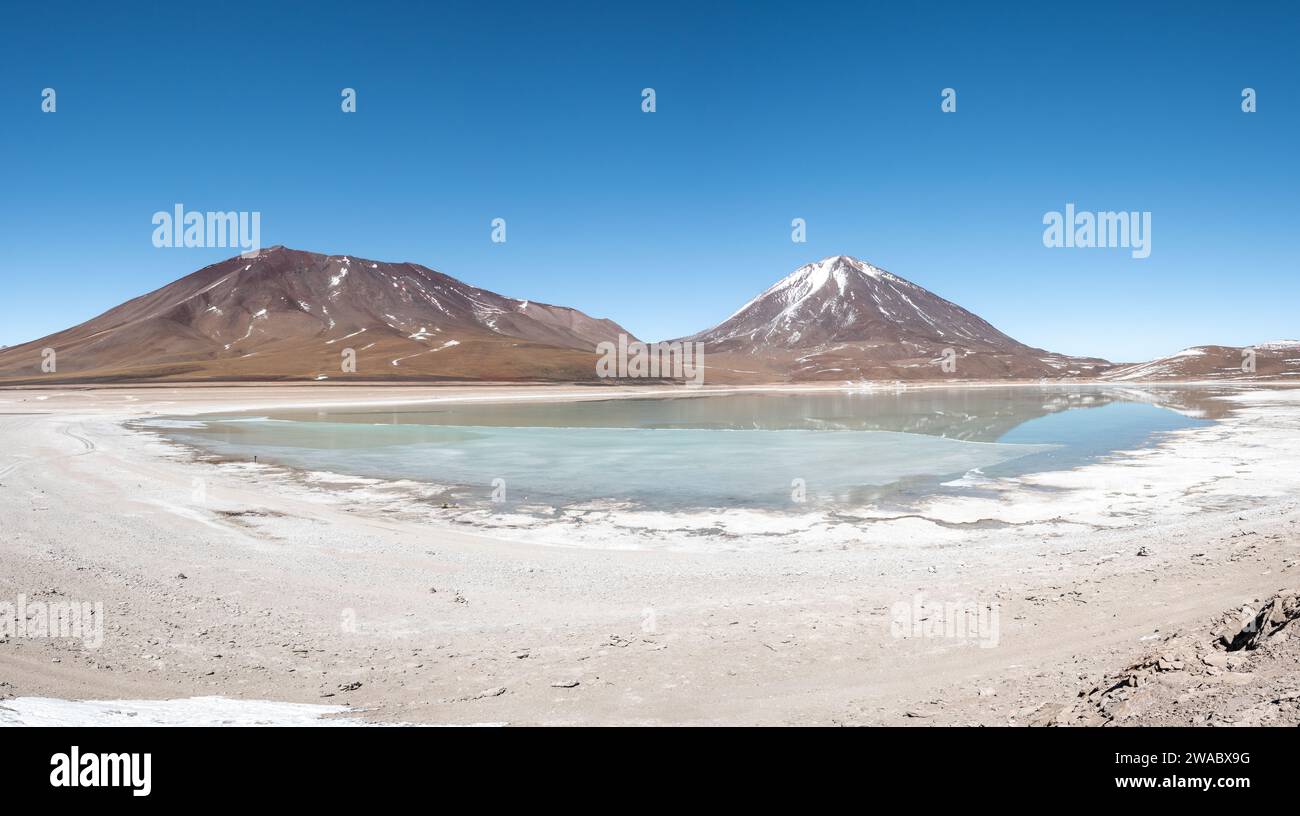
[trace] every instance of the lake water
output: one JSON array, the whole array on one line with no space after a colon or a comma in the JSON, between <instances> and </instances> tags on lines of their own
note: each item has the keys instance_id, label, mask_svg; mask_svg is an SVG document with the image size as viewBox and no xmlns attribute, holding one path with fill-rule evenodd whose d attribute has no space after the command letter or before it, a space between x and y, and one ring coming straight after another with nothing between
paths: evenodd
<instances>
[{"instance_id":1,"label":"lake water","mask_svg":"<svg viewBox=\"0 0 1300 816\"><path fill-rule=\"evenodd\" d=\"M1201 390L1045 386L785 394L768 393L556 403L453 404L381 410L341 409L200 417L152 425L169 437L225 458L280 464L308 470L387 479L411 479L447 487L443 500L460 504L490 503L495 483L502 508L563 507L608 500L662 510L737 507L805 509L859 506L869 503L900 504L931 493L977 490L983 479L1075 467L1119 451L1139 448L1157 441L1163 433L1209 422L1226 407Z\"/></svg>"}]
</instances>

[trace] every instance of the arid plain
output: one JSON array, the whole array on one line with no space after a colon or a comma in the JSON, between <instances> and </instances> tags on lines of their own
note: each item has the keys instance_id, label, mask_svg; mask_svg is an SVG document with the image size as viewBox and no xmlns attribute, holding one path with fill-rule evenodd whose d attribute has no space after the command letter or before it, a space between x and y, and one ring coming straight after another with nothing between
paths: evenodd
<instances>
[{"instance_id":1,"label":"arid plain","mask_svg":"<svg viewBox=\"0 0 1300 816\"><path fill-rule=\"evenodd\" d=\"M878 518L807 536L796 546L689 550L529 543L499 531L462 524L407 485L343 479L324 481L272 465L211 461L125 423L144 417L294 406L431 404L455 401L555 401L700 394L682 389L572 386L334 386L322 384L11 389L0 391L1 598L103 602L105 638L97 650L63 639L9 637L0 643L0 710L18 700L175 700L212 697L348 707L341 717L377 722L553 724L937 724L1294 722L1295 632L1285 631L1268 648L1229 656L1213 645L1222 627L1244 624L1271 596L1296 584L1300 545L1300 390L1258 384L1224 396L1227 415L1213 424L1175 432L1156 446L1071 470L1020 477L993 500L936 502L912 517ZM893 610L920 599L970 598L997 610L997 638L899 636ZM1150 657L1168 666L1119 705L1081 707L1079 695Z\"/></svg>"}]
</instances>

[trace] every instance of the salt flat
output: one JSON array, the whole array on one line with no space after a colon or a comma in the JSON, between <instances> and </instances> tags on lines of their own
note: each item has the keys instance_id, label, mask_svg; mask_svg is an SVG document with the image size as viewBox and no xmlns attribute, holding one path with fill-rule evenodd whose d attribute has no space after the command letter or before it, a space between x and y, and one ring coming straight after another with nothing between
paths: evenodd
<instances>
[{"instance_id":1,"label":"salt flat","mask_svg":"<svg viewBox=\"0 0 1300 816\"><path fill-rule=\"evenodd\" d=\"M0 597L103 602L107 624L101 649L62 639L10 637L0 643L0 696L90 700L169 700L210 697L345 706L376 722L549 724L1022 723L1177 631L1295 584L1300 547L1300 391L1265 386L1232 398L1237 411L1213 425L1175 432L1159 446L1077 469L1001 480L989 497L939 497L912 516L826 519L792 532L793 547L643 547L665 537L688 542L727 528L740 543L771 531L772 518L755 514L695 519L613 513L581 538L506 521L497 528L439 518L417 503L419 485L337 484L259 465L206 463L121 423L139 417L341 404L420 404L451 400L565 400L676 392L565 386L255 386L0 390ZM898 633L897 609L969 602L999 610L997 645L985 638Z\"/></svg>"}]
</instances>

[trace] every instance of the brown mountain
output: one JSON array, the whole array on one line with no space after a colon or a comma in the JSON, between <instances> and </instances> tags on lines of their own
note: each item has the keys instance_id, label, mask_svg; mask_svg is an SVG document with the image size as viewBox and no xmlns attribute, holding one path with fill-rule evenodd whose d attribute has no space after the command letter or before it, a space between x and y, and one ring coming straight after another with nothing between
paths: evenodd
<instances>
[{"instance_id":1,"label":"brown mountain","mask_svg":"<svg viewBox=\"0 0 1300 816\"><path fill-rule=\"evenodd\" d=\"M1110 381L1197 380L1251 380L1272 379L1300 382L1300 354L1300 340L1283 340L1242 347L1211 345L1192 347L1150 362L1119 366L1102 374L1103 378ZM1254 372L1245 366L1253 356Z\"/></svg>"},{"instance_id":2,"label":"brown mountain","mask_svg":"<svg viewBox=\"0 0 1300 816\"><path fill-rule=\"evenodd\" d=\"M586 380L595 378L595 344L627 332L611 321L592 318L575 309L507 298L413 263L390 263L271 247L250 258L232 257L121 305L81 325L18 347L0 350L0 382L98 382L155 380L356 379ZM56 373L42 373L42 352L55 349ZM342 372L344 348L356 352L356 373Z\"/></svg>"},{"instance_id":3,"label":"brown mountain","mask_svg":"<svg viewBox=\"0 0 1300 816\"><path fill-rule=\"evenodd\" d=\"M1111 366L1102 359L1068 357L1023 345L972 313L903 278L854 258L840 255L802 266L757 296L718 326L685 339L704 343L709 375L716 380L759 378L801 381L807 380L1033 378L1091 377ZM955 358L955 371L945 372L940 364L949 348L948 358Z\"/></svg>"},{"instance_id":4,"label":"brown mountain","mask_svg":"<svg viewBox=\"0 0 1300 816\"><path fill-rule=\"evenodd\" d=\"M416 264L382 262L271 247L250 258L234 257L203 269L75 327L17 347L0 349L0 384L159 381L304 380L595 380L596 345L628 333L617 324L568 308L504 297ZM1100 359L1064 356L1021 344L972 313L892 273L845 255L802 266L764 291L716 327L685 339L705 344L706 383L750 382L1047 378L1099 378L1114 382L1201 379L1287 379L1300 376L1300 341L1282 341L1249 347L1199 346L1147 363L1117 366ZM45 349L56 351L56 372L42 372ZM355 353L356 372L343 372L344 350ZM1254 352L1256 372L1242 371L1246 350ZM955 359L956 371L944 371L945 354Z\"/></svg>"}]
</instances>

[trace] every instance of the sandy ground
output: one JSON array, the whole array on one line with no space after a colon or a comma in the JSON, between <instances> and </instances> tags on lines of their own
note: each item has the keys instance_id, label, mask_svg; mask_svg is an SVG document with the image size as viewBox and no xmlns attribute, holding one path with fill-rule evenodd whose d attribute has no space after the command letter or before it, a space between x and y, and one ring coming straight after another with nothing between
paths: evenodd
<instances>
[{"instance_id":1,"label":"sandy ground","mask_svg":"<svg viewBox=\"0 0 1300 816\"><path fill-rule=\"evenodd\" d=\"M1022 724L1048 717L1084 689L1178 634L1300 583L1300 390L1261 390L1240 396L1236 413L1213 426L1178 432L1160 447L1073 471L1002 482L994 498L940 500L911 518L865 517L804 529L795 546L688 550L538 545L524 532L509 537L296 479L274 469L198 463L171 444L122 426L123 420L154 414L397 400L605 398L620 389L568 387L255 387L0 390L0 600L103 602L104 644L94 650L73 639L0 637L0 699L144 700L207 697L347 706L379 722L561 724Z\"/></svg>"}]
</instances>

